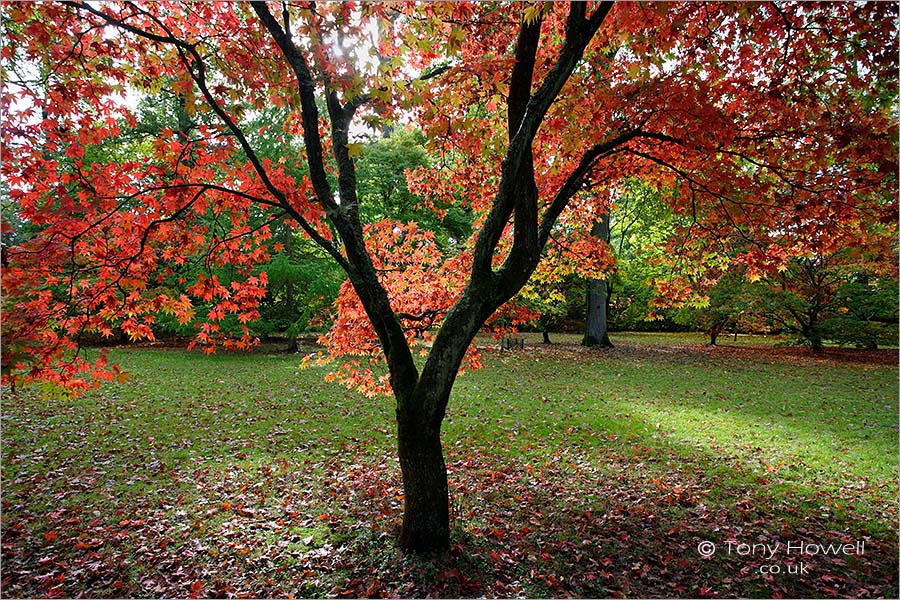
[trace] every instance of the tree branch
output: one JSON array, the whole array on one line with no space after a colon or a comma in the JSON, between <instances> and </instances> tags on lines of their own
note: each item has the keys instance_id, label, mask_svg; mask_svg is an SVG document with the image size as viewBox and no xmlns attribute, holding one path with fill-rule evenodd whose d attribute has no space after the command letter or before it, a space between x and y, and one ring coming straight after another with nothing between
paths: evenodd
<instances>
[{"instance_id":1,"label":"tree branch","mask_svg":"<svg viewBox=\"0 0 900 600\"><path fill-rule=\"evenodd\" d=\"M542 248L546 243L557 220L572 198L583 186L589 173L600 159L607 157L621 150L623 146L639 134L638 129L633 131L623 132L611 139L597 144L585 152L578 164L562 185L545 211L539 228L538 239Z\"/></svg>"},{"instance_id":2,"label":"tree branch","mask_svg":"<svg viewBox=\"0 0 900 600\"><path fill-rule=\"evenodd\" d=\"M531 91L536 55L540 38L542 22L542 16L538 15L531 23L523 22L520 27L516 44L515 61L511 75L507 102L509 139L512 139L517 131L524 117L526 108L531 96Z\"/></svg>"},{"instance_id":3,"label":"tree branch","mask_svg":"<svg viewBox=\"0 0 900 600\"><path fill-rule=\"evenodd\" d=\"M403 330L392 308L386 291L379 280L364 240L358 213L355 169L347 147L350 122L357 108L352 104L342 107L335 91L325 82L326 105L331 122L332 145L338 168L338 187L341 204L334 202L326 175L323 149L320 136L314 83L306 60L269 10L264 1L254 1L252 6L258 17L277 45L296 76L300 98L303 135L307 150L311 180L318 199L326 209L326 214L336 228L344 244L347 260L343 265L380 341L391 372L391 384L400 405L416 385L419 375Z\"/></svg>"},{"instance_id":4,"label":"tree branch","mask_svg":"<svg viewBox=\"0 0 900 600\"><path fill-rule=\"evenodd\" d=\"M178 38L155 17L141 9L134 7L135 11L152 19L167 35L160 35L127 23L89 5L66 1L65 4L78 10L85 10L102 19L109 24L144 38L178 48L179 55L189 74L197 85L208 105L235 137L265 187L277 201L277 205L297 219L302 228L342 266L346 265L346 260L336 246L318 234L315 230L290 204L285 193L272 182L262 162L242 130L228 114L208 89L206 78L206 65L195 45Z\"/></svg>"},{"instance_id":5,"label":"tree branch","mask_svg":"<svg viewBox=\"0 0 900 600\"><path fill-rule=\"evenodd\" d=\"M505 285L516 286L519 279L527 279L540 257L537 205L533 170L529 173L533 140L547 112L583 55L587 46L611 8L613 2L603 2L589 19L585 19L586 3L572 2L566 23L565 39L557 61L544 79L537 91L528 99L518 127L511 140L504 159L504 167L494 204L475 245L472 283L484 291L495 280L492 268L493 254L512 211L516 211L514 246L505 266ZM526 34L521 31L528 27L523 23L517 43L530 44L533 33ZM517 91L514 96L511 88L510 95L516 103L524 93ZM527 47L522 50L523 56L527 56ZM512 114L517 116L517 105Z\"/></svg>"}]
</instances>

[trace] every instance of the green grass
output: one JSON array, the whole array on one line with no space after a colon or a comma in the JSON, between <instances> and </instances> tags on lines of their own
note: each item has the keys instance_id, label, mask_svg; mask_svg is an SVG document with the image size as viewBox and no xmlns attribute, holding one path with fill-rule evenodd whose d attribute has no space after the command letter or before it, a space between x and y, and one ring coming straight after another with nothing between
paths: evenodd
<instances>
[{"instance_id":1,"label":"green grass","mask_svg":"<svg viewBox=\"0 0 900 600\"><path fill-rule=\"evenodd\" d=\"M598 432L635 437L657 446L684 447L736 457L755 447L755 457L767 464L799 461L808 465L814 474L801 480L816 484L818 475L845 480L848 475L881 480L892 479L897 472L896 447L897 383L891 368L859 366L850 369L843 365L771 363L737 359L699 359L694 355L638 354L613 350L567 360L534 358L523 371L520 357L500 356L488 372L461 378L456 389L459 397L470 399L489 412L480 436L490 439L488 430L518 431L513 449L521 449L526 438L535 442L573 427L582 433L574 438L579 441ZM534 406L547 407L535 414ZM574 440L568 435L559 442Z\"/></svg>"},{"instance_id":2,"label":"green grass","mask_svg":"<svg viewBox=\"0 0 900 600\"><path fill-rule=\"evenodd\" d=\"M638 334L614 335L615 349L586 351L568 343L544 347L529 333L527 351L488 353L485 368L459 378L443 429L454 511L454 547L448 556L432 559L402 556L392 546L402 504L391 399L367 399L324 381L326 367L299 368L299 357L271 354L205 356L176 350L116 349L110 355L133 376L127 384L106 386L71 400L43 396L37 388L3 398L3 593L7 596L89 596L351 595L638 596L793 596L890 595L897 588L897 365L846 359L852 352L821 358L741 341L730 348L706 349L694 337ZM749 542L802 540L821 543L867 539L866 556L809 558L811 575L764 577L757 559L724 554L702 561L695 551L698 540Z\"/></svg>"}]
</instances>

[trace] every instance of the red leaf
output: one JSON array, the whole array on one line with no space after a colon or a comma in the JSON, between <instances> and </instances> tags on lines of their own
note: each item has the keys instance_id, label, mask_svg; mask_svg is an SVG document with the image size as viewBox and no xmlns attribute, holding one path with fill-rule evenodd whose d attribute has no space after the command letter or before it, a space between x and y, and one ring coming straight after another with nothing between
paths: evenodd
<instances>
[{"instance_id":1,"label":"red leaf","mask_svg":"<svg viewBox=\"0 0 900 600\"><path fill-rule=\"evenodd\" d=\"M203 596L205 584L204 580L198 580L191 583L189 587L190 591L188 598L199 598Z\"/></svg>"}]
</instances>

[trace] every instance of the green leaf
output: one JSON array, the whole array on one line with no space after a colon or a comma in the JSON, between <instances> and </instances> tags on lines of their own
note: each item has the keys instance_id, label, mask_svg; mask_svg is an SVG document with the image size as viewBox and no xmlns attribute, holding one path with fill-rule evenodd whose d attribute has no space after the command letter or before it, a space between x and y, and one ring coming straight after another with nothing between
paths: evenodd
<instances>
[{"instance_id":1,"label":"green leaf","mask_svg":"<svg viewBox=\"0 0 900 600\"><path fill-rule=\"evenodd\" d=\"M363 147L363 143L347 143L346 147L348 151L348 155L352 158L357 156L361 154Z\"/></svg>"}]
</instances>

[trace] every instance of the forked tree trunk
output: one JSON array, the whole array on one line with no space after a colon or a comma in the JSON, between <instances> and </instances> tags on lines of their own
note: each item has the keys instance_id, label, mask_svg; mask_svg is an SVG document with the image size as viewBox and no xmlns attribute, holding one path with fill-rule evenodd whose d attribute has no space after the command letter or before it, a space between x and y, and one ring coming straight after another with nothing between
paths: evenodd
<instances>
[{"instance_id":1,"label":"forked tree trunk","mask_svg":"<svg viewBox=\"0 0 900 600\"><path fill-rule=\"evenodd\" d=\"M397 403L396 415L398 436L398 451L403 483L404 507L399 544L404 550L416 552L444 551L450 546L450 512L448 478L440 436L441 426L461 361L469 344L483 320L478 318L476 309L476 315L466 315L454 309L448 316L448 321L435 338L432 350L417 381L407 387L393 386Z\"/></svg>"},{"instance_id":2,"label":"forked tree trunk","mask_svg":"<svg viewBox=\"0 0 900 600\"><path fill-rule=\"evenodd\" d=\"M440 431L455 380L469 344L490 314L511 297L514 291L487 299L485 294L467 288L455 307L448 314L444 324L435 337L429 355L417 381L401 386L402 377L391 377L397 404L398 448L404 491L404 511L399 543L404 550L416 552L444 551L450 546L450 503L447 471L442 450Z\"/></svg>"},{"instance_id":3,"label":"forked tree trunk","mask_svg":"<svg viewBox=\"0 0 900 600\"><path fill-rule=\"evenodd\" d=\"M413 418L405 418L398 414L398 446L404 493L404 511L399 543L402 548L422 552L446 549L449 545L449 501L447 472L442 450L439 426L424 426Z\"/></svg>"}]
</instances>

